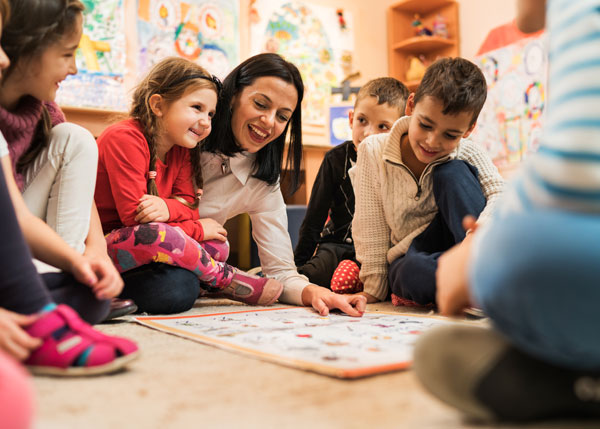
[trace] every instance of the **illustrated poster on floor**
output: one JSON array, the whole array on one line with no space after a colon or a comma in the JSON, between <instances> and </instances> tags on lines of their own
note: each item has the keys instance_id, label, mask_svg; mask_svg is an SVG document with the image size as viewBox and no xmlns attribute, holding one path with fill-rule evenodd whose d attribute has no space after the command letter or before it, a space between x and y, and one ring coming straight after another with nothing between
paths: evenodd
<instances>
[{"instance_id":1,"label":"illustrated poster on floor","mask_svg":"<svg viewBox=\"0 0 600 429\"><path fill-rule=\"evenodd\" d=\"M126 94L123 83L126 65L126 56L124 22L125 18L123 0L83 0L85 7L82 39L76 52L77 74L68 76L66 80L61 83L56 100L60 105L80 107L106 108L116 110L125 110L127 106Z\"/></svg>"},{"instance_id":2,"label":"illustrated poster on floor","mask_svg":"<svg viewBox=\"0 0 600 429\"><path fill-rule=\"evenodd\" d=\"M211 73L222 79L239 63L239 0L138 0L138 12L137 27L139 43L138 64L138 73L143 74L159 61L168 56L178 56L191 60L204 67Z\"/></svg>"},{"instance_id":3,"label":"illustrated poster on floor","mask_svg":"<svg viewBox=\"0 0 600 429\"><path fill-rule=\"evenodd\" d=\"M301 73L305 87L303 106L303 123L326 126L328 105L331 101L331 88L340 86L343 79L350 73L354 44L354 38L352 17L350 13L310 2L282 0L256 0L251 3L250 49L252 55L264 52L278 53L298 67Z\"/></svg>"},{"instance_id":4,"label":"illustrated poster on floor","mask_svg":"<svg viewBox=\"0 0 600 429\"><path fill-rule=\"evenodd\" d=\"M535 152L539 144L545 107L547 72L548 61L544 35L521 40L505 47L488 52L476 58L475 63L483 70L488 86L488 93L486 102L479 116L476 127L470 138L484 146L490 156L497 165L504 166L518 163L530 153Z\"/></svg>"},{"instance_id":5,"label":"illustrated poster on floor","mask_svg":"<svg viewBox=\"0 0 600 429\"><path fill-rule=\"evenodd\" d=\"M447 320L425 315L367 312L360 319L337 313L324 317L307 308L291 307L236 311L232 312L230 307L221 307L225 312L189 316L155 317L135 317L136 321L146 326L203 343L280 364L339 378L355 378L408 368L411 363L414 343L421 333L435 326L453 323Z\"/></svg>"}]
</instances>

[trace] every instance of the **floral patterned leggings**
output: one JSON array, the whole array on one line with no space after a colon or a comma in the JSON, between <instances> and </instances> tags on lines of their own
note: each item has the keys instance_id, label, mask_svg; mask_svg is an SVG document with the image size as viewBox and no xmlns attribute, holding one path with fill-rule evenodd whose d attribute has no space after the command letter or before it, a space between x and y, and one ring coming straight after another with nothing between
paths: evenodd
<instances>
[{"instance_id":1,"label":"floral patterned leggings","mask_svg":"<svg viewBox=\"0 0 600 429\"><path fill-rule=\"evenodd\" d=\"M108 253L120 274L127 271L152 262L159 262L187 269L195 273L209 292L223 289L231 283L234 272L234 268L225 262L229 254L229 243L216 240L205 241L200 243L187 235L178 227L173 227L164 223L153 222L114 230L106 235Z\"/></svg>"}]
</instances>

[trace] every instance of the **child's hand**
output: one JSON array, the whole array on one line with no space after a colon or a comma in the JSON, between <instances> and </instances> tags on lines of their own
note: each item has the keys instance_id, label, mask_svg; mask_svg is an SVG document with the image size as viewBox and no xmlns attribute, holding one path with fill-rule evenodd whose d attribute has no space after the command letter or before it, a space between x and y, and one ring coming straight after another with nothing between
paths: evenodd
<instances>
[{"instance_id":1,"label":"child's hand","mask_svg":"<svg viewBox=\"0 0 600 429\"><path fill-rule=\"evenodd\" d=\"M24 315L16 313L0 308L0 349L4 351L19 361L23 361L29 356L31 352L41 345L41 339L32 337L22 328L29 325L35 321L38 316L32 315Z\"/></svg>"},{"instance_id":2,"label":"child's hand","mask_svg":"<svg viewBox=\"0 0 600 429\"><path fill-rule=\"evenodd\" d=\"M436 273L436 282L437 286L436 299L437 305L441 314L446 315L454 315L470 305L470 298L468 276L468 271L472 244L473 234L469 234L463 241L450 249L440 256ZM474 217L465 217L463 223L463 227L468 231L474 232L477 228Z\"/></svg>"},{"instance_id":3,"label":"child's hand","mask_svg":"<svg viewBox=\"0 0 600 429\"><path fill-rule=\"evenodd\" d=\"M121 292L124 284L120 275L113 264L108 255L104 256L90 255L87 254L73 261L71 272L78 281L91 287L97 299L109 299L118 296Z\"/></svg>"},{"instance_id":4,"label":"child's hand","mask_svg":"<svg viewBox=\"0 0 600 429\"><path fill-rule=\"evenodd\" d=\"M212 218L205 218L197 220L202 226L204 233L203 240L210 240L215 239L223 242L227 240L227 230L220 224Z\"/></svg>"},{"instance_id":5,"label":"child's hand","mask_svg":"<svg viewBox=\"0 0 600 429\"><path fill-rule=\"evenodd\" d=\"M167 204L162 198L153 195L145 194L140 198L140 202L136 210L138 214L135 216L135 221L140 223L159 222L165 222L169 220L170 215Z\"/></svg>"}]
</instances>

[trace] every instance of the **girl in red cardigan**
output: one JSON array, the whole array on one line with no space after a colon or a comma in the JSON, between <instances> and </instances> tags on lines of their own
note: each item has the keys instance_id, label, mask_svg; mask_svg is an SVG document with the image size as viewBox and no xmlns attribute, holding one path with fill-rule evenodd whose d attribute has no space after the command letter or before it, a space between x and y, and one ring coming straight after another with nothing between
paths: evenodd
<instances>
[{"instance_id":1,"label":"girl in red cardigan","mask_svg":"<svg viewBox=\"0 0 600 429\"><path fill-rule=\"evenodd\" d=\"M109 255L121 273L151 263L163 263L184 268L195 273L200 280L200 287L209 292L221 292L230 298L250 304L269 305L278 298L283 286L275 280L250 275L225 263L228 255L227 233L223 226L210 218L200 219L197 208L203 183L199 159L199 145L211 130L211 120L215 112L221 82L195 63L180 58L170 57L157 64L135 90L129 119L113 124L98 138L99 162L95 198L108 246ZM144 297L137 296L136 303L144 302Z\"/></svg>"}]
</instances>

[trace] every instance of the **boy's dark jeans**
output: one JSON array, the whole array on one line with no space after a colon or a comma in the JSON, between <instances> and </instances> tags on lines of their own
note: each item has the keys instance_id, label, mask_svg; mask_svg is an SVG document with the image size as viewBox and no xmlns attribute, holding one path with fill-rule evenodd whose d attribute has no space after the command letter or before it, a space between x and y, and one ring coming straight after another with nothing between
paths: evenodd
<instances>
[{"instance_id":1,"label":"boy's dark jeans","mask_svg":"<svg viewBox=\"0 0 600 429\"><path fill-rule=\"evenodd\" d=\"M318 247L316 254L305 264L298 268L298 272L308 277L310 282L330 289L332 276L341 261L347 259L352 260L356 262L355 251L353 244L321 243Z\"/></svg>"},{"instance_id":2,"label":"boy's dark jeans","mask_svg":"<svg viewBox=\"0 0 600 429\"><path fill-rule=\"evenodd\" d=\"M438 208L438 212L428 227L414 239L405 255L393 261L389 266L388 277L391 292L397 295L424 305L430 303L435 303L436 285L435 275L439 256L454 245L462 241L466 236L461 222L466 215L471 215L477 218L486 205L486 201L479 182L476 168L462 160L453 160L435 167L433 171L433 193Z\"/></svg>"}]
</instances>

